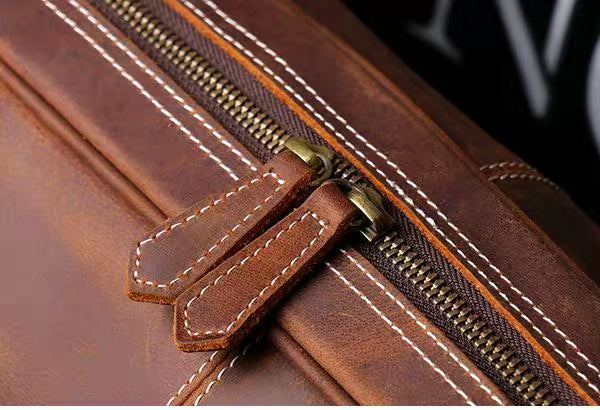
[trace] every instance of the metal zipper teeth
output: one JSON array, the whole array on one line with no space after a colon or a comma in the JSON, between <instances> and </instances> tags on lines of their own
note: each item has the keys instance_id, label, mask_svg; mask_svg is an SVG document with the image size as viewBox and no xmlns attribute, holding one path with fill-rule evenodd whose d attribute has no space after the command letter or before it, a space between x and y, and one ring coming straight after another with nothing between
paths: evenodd
<instances>
[{"instance_id":1,"label":"metal zipper teeth","mask_svg":"<svg viewBox=\"0 0 600 410\"><path fill-rule=\"evenodd\" d=\"M205 93L252 136L271 152L276 154L283 150L287 140L292 136L266 113L258 107L213 66L195 51L189 47L176 35L148 13L141 5L131 0L105 0L132 28L203 89ZM346 161L336 156L333 162L333 175L356 183L362 179L360 173Z\"/></svg>"},{"instance_id":2,"label":"metal zipper teeth","mask_svg":"<svg viewBox=\"0 0 600 410\"><path fill-rule=\"evenodd\" d=\"M378 247L398 270L402 274L421 290L423 295L442 311L447 319L473 344L478 352L489 361L502 376L528 404L551 405L557 400L542 383L492 329L462 298L407 245L397 232L393 232L377 243ZM137 3L131 0L103 0L140 35L202 88L213 100L251 135L272 153L276 154L283 150L285 141L292 136L266 113L258 107L213 66ZM345 160L336 156L333 161L334 176L356 183L366 183L357 169Z\"/></svg>"},{"instance_id":3,"label":"metal zipper teeth","mask_svg":"<svg viewBox=\"0 0 600 410\"><path fill-rule=\"evenodd\" d=\"M496 333L443 279L424 262L398 234L394 232L377 242L377 246L405 278L409 280L433 305L437 307L459 332L469 340L480 354L499 372L527 403L534 405L550 405L557 401L552 394L530 370L528 366L506 345Z\"/></svg>"}]
</instances>

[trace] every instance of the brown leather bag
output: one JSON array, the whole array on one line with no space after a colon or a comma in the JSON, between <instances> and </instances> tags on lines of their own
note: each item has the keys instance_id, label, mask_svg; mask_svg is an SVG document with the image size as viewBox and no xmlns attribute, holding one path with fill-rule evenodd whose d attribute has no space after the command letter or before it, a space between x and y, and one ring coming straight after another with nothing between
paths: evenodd
<instances>
[{"instance_id":1,"label":"brown leather bag","mask_svg":"<svg viewBox=\"0 0 600 410\"><path fill-rule=\"evenodd\" d=\"M594 404L600 403L600 254L600 231L557 186L492 139L413 74L338 2L197 0L13 0L0 3L0 201L2 280L0 343L0 403L5 404L383 404L413 405Z\"/></svg>"}]
</instances>

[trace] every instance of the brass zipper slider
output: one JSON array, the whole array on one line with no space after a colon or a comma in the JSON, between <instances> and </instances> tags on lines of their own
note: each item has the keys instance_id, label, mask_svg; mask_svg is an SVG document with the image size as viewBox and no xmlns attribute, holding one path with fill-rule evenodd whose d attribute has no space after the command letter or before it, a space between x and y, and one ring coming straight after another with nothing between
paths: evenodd
<instances>
[{"instance_id":1,"label":"brass zipper slider","mask_svg":"<svg viewBox=\"0 0 600 410\"><path fill-rule=\"evenodd\" d=\"M348 232L361 228L365 234L373 238L390 226L384 226L383 211L375 212L377 206L364 190L354 185L340 184L333 180L319 186L302 205L248 245L200 279L180 296L175 303L175 340L178 347L185 351L202 351L228 348L238 343L307 275Z\"/></svg>"},{"instance_id":2,"label":"brass zipper slider","mask_svg":"<svg viewBox=\"0 0 600 410\"><path fill-rule=\"evenodd\" d=\"M181 293L221 262L239 250L301 200L316 186L331 175L331 152L325 147L315 146L296 139L289 139L289 149L277 155L257 171L247 176L221 195L203 199L182 213L157 227L136 244L133 250L127 278L127 293L132 300L165 304L172 304Z\"/></svg>"}]
</instances>

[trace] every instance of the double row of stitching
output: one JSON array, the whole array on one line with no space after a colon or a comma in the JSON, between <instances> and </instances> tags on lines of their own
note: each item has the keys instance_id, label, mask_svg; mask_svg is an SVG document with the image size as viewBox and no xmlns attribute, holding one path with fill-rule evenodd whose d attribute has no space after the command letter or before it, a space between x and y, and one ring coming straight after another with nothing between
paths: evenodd
<instances>
[{"instance_id":1,"label":"double row of stitching","mask_svg":"<svg viewBox=\"0 0 600 410\"><path fill-rule=\"evenodd\" d=\"M174 400L178 398L188 386L190 386L193 382L214 359L219 352L220 351L214 351L206 361L202 363L202 364L197 371L193 373L187 381L183 383L176 393L167 401L166 406L171 406Z\"/></svg>"},{"instance_id":2,"label":"double row of stitching","mask_svg":"<svg viewBox=\"0 0 600 410\"><path fill-rule=\"evenodd\" d=\"M587 366L593 370L600 376L598 370L580 350L568 337L565 333L560 330L553 321L546 316L536 305L511 283L509 279L504 276L498 268L491 264L488 258L480 252L470 240L460 232L456 226L450 222L446 216L438 210L437 206L413 183L404 174L397 166L389 161L385 155L381 154L378 150L365 140L361 140L380 157L381 157L404 178L404 180L418 192L437 213L452 229L458 233L462 240L464 240L494 271L499 274L504 281L508 283L512 291L518 294L527 304L531 306L536 313L540 315L569 346L570 348L574 349L580 358L586 362ZM533 325L527 316L522 313L519 308L512 303L505 294L500 291L493 281L492 281L469 259L466 256L437 226L435 222L430 218L411 201L408 201L411 206L415 207L417 211L427 222L433 226L436 231L442 235L447 242L451 244L468 263L476 269L479 274L483 276L492 287L497 290L502 297L508 302L511 307L521 314L524 319L533 326L534 330L540 334L546 342L550 344L560 356L564 358L567 362L584 380L588 381L585 375L581 374L572 362L569 362L565 354L556 347L544 334L541 330ZM112 59L112 63L107 57L111 58L108 54L72 21L61 12L48 0L42 0L45 4L87 41L95 49L100 52L103 57L129 81L144 95L148 98L148 93L142 88L135 86L139 83L128 74ZM233 179L237 178L228 167L225 166L220 159L214 156L211 152L209 155L222 168L227 171ZM398 186L375 167L376 171L383 175L389 184L397 189L405 199L410 199ZM160 105L155 104L155 98L152 103L165 115L166 110ZM177 125L177 119L171 115L170 121ZM368 164L373 167L375 166L370 160L366 160ZM596 386L589 384L594 390L598 391ZM334 114L338 120L342 121L341 117ZM333 109L328 109L329 112L334 113ZM182 128L182 124L179 128L187 134ZM205 152L206 147L200 148ZM315 93L315 98L320 99ZM359 134L355 134L360 138Z\"/></svg>"},{"instance_id":3,"label":"double row of stitching","mask_svg":"<svg viewBox=\"0 0 600 410\"><path fill-rule=\"evenodd\" d=\"M545 321L586 364L593 371L600 377L600 371L568 336L528 297L519 289L515 287L511 280L502 273L474 244L438 207L401 169L376 147L360 134L310 87L287 63L263 42L259 41L255 36L221 10L211 0L202 0L228 23L243 34L271 56L327 110L349 131L394 170L434 211L497 275L537 314ZM577 367L545 334L541 329L534 325L530 318L503 292L495 282L491 279L438 227L437 223L415 204L414 200L394 181L387 176L377 165L351 143L328 122L291 87L270 69L241 44L233 39L211 21L197 8L187 1L183 0L190 9L212 27L228 41L259 65L278 82L310 111L347 146L357 154L385 180L453 249L497 292L520 317L528 323L531 327L565 362L591 388L600 394L600 390Z\"/></svg>"},{"instance_id":4,"label":"double row of stitching","mask_svg":"<svg viewBox=\"0 0 600 410\"><path fill-rule=\"evenodd\" d=\"M326 262L326 265L336 276L340 280L361 299L393 330L400 335L401 339L413 349L418 354L419 358L430 366L434 371L440 375L447 384L449 384L452 389L463 398L468 405L475 406L475 404L464 391L457 386L456 383L451 380L446 373L425 354L421 348L417 346L414 342L405 335L404 331L400 328L381 311L367 296L354 286L354 284L350 281L328 262Z\"/></svg>"},{"instance_id":5,"label":"double row of stitching","mask_svg":"<svg viewBox=\"0 0 600 410\"><path fill-rule=\"evenodd\" d=\"M560 188L553 182L546 177L541 176L536 173L521 172L523 173L506 173L498 175L493 175L488 178L490 181L494 181L498 180L502 181L519 180L526 180L539 182L550 186L556 190L560 190Z\"/></svg>"},{"instance_id":6,"label":"double row of stitching","mask_svg":"<svg viewBox=\"0 0 600 410\"><path fill-rule=\"evenodd\" d=\"M548 178L544 176L535 168L525 163L518 161L503 161L480 166L480 170L485 174L487 174L488 181L496 181L527 180L546 184L559 191L560 187Z\"/></svg>"},{"instance_id":7,"label":"double row of stitching","mask_svg":"<svg viewBox=\"0 0 600 410\"><path fill-rule=\"evenodd\" d=\"M249 160L209 123L202 115L198 113L186 99L179 94L151 69L134 53L102 24L94 17L76 0L69 0L69 3L88 19L88 21L98 28L108 39L122 51L146 74L160 86L187 112L204 127L208 129L213 136L222 144L224 145L247 166L253 171L257 170L253 163ZM201 143L196 137L190 136L190 140L197 144Z\"/></svg>"},{"instance_id":8,"label":"double row of stitching","mask_svg":"<svg viewBox=\"0 0 600 410\"><path fill-rule=\"evenodd\" d=\"M414 313L409 309L398 299L378 280L361 264L345 250L341 248L340 252L345 255L348 260L352 263L376 286L405 313L414 321L418 328L422 330L426 335L434 341L436 345L442 349L468 376L472 378L485 393L494 401L500 405L505 405L497 396L493 394L490 388L482 382L481 378L478 376L467 366L443 343L439 340L437 336L432 333L422 321L418 319Z\"/></svg>"},{"instance_id":9,"label":"double row of stitching","mask_svg":"<svg viewBox=\"0 0 600 410\"><path fill-rule=\"evenodd\" d=\"M221 381L229 369L233 368L238 361L243 357L247 355L248 350L252 348L255 344L259 342L262 336L259 336L255 341L250 343L245 346L241 353L239 353L232 358L228 365L222 368L217 374L207 385L204 391L198 395L194 401L194 406L198 406L201 400L210 392L214 385Z\"/></svg>"},{"instance_id":10,"label":"double row of stitching","mask_svg":"<svg viewBox=\"0 0 600 410\"><path fill-rule=\"evenodd\" d=\"M529 165L523 162L517 161L502 161L500 162L496 162L491 164L487 164L480 166L480 171L492 170L500 168L505 168L510 167L526 169L534 171L538 171L536 169Z\"/></svg>"},{"instance_id":11,"label":"double row of stitching","mask_svg":"<svg viewBox=\"0 0 600 410\"><path fill-rule=\"evenodd\" d=\"M49 0L40 0L51 10L78 34L94 49L123 77L132 85L148 100L154 105L156 109L172 123L192 141L196 144L199 149L203 152L223 170L235 181L239 180L238 176L218 157L208 148L176 117L169 111L151 94L146 89L140 82L129 73L101 46L86 32Z\"/></svg>"},{"instance_id":12,"label":"double row of stitching","mask_svg":"<svg viewBox=\"0 0 600 410\"><path fill-rule=\"evenodd\" d=\"M134 260L135 268L133 272L134 280L138 283L158 288L168 288L184 278L203 260L214 251L232 235L237 230L243 225L284 186L285 181L273 172L268 172L248 182L233 189L222 197L199 209L191 215L187 216L183 221L169 224L166 228L161 230L150 237L139 242L136 247L136 256ZM253 185L260 183L268 177L273 178L277 184L273 191L239 221L222 237L213 245L201 253L200 257L191 264L178 273L174 279L167 283L159 283L154 281L142 279L140 270L142 251L143 246L157 241L163 235L175 229L181 229L198 220L198 216L218 205L226 202L228 198L239 193Z\"/></svg>"},{"instance_id":13,"label":"double row of stitching","mask_svg":"<svg viewBox=\"0 0 600 410\"><path fill-rule=\"evenodd\" d=\"M195 336L215 334L223 334L230 330L242 317L244 313L274 285L280 277L284 276L298 261L319 239L327 228L327 224L313 212L308 210L301 216L290 223L287 227L283 228L250 255L246 257L236 264L232 266L224 273L220 275L213 281L200 290L200 292L190 299L184 308L184 327L190 336ZM195 301L199 301L208 289L215 286L224 278L228 277L233 271L247 263L264 250L268 248L280 238L304 221L307 217L312 217L321 227L319 231L306 247L303 248L297 256L293 258L281 272L271 280L269 284L265 287L237 314L235 318L225 329L197 331L192 330L189 321L188 310Z\"/></svg>"}]
</instances>

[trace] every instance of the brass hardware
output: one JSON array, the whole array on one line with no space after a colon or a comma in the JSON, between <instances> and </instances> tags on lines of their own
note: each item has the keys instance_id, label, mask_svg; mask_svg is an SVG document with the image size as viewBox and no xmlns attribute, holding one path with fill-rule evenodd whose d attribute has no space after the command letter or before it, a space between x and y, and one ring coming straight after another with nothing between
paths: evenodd
<instances>
[{"instance_id":1,"label":"brass hardware","mask_svg":"<svg viewBox=\"0 0 600 410\"><path fill-rule=\"evenodd\" d=\"M109 5L144 39L180 69L249 134L273 154L281 152L286 146L295 152L313 169L321 175L315 182L320 184L334 174L338 178L335 182L346 187L349 199L363 212L366 221L361 221L363 235L370 241L378 240L385 233L384 239L377 243L387 260L397 266L399 273L403 274L424 292L424 296L442 311L450 323L454 323L463 335L468 337L485 359L500 372L529 404L552 404L557 401L548 388L528 370L516 372L517 368L521 369L524 364L514 353L480 317L467 308L467 304L445 281L434 273L429 267L395 231L391 217L381 208L381 197L373 190L365 186L365 182L357 169L343 158L321 151L327 147L303 143L311 153L307 153L300 147L298 153L286 143L292 139L289 133L270 116L253 102L220 72L157 19L138 1L124 0L103 0ZM454 310L453 306L463 306Z\"/></svg>"},{"instance_id":2,"label":"brass hardware","mask_svg":"<svg viewBox=\"0 0 600 410\"><path fill-rule=\"evenodd\" d=\"M348 198L363 214L363 222L360 230L364 237L371 242L379 238L393 227L394 222L390 215L383 209L383 202L381 197L377 191L368 187L358 185L342 179L334 179L330 181L337 184L345 190Z\"/></svg>"},{"instance_id":3,"label":"brass hardware","mask_svg":"<svg viewBox=\"0 0 600 410\"><path fill-rule=\"evenodd\" d=\"M306 140L298 138L289 138L285 143L285 147L293 152L297 155L319 176L316 180L312 182L311 186L318 186L325 181L330 178L333 171L332 161L333 157L333 153L327 147L309 143Z\"/></svg>"}]
</instances>

